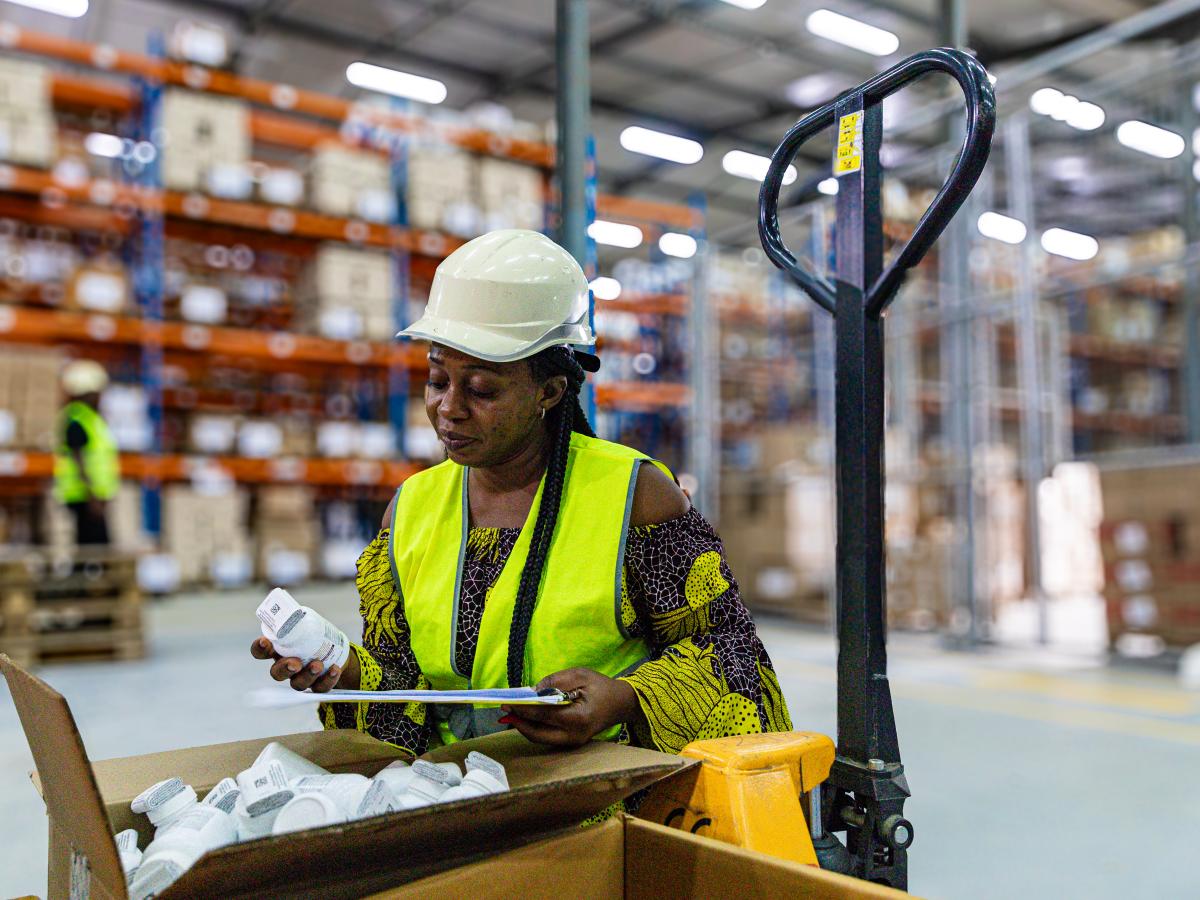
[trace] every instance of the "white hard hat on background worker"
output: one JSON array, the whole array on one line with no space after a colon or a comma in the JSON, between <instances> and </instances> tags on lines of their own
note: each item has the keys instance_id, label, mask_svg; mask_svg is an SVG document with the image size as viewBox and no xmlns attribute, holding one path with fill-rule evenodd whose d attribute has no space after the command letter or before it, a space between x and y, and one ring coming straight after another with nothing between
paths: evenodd
<instances>
[{"instance_id":1,"label":"white hard hat on background worker","mask_svg":"<svg viewBox=\"0 0 1200 900\"><path fill-rule=\"evenodd\" d=\"M109 380L107 372L103 366L92 360L75 360L67 365L62 372L61 381L64 391L71 396L82 396L93 393L100 393L107 387Z\"/></svg>"},{"instance_id":2,"label":"white hard hat on background worker","mask_svg":"<svg viewBox=\"0 0 1200 900\"><path fill-rule=\"evenodd\" d=\"M469 241L445 259L436 270L424 316L396 336L434 342L492 362L507 362L524 359L554 345L595 345L595 338L589 323L589 285L581 267L571 254L539 232L520 229L500 229ZM600 361L589 353L576 353L583 368L595 372Z\"/></svg>"}]
</instances>

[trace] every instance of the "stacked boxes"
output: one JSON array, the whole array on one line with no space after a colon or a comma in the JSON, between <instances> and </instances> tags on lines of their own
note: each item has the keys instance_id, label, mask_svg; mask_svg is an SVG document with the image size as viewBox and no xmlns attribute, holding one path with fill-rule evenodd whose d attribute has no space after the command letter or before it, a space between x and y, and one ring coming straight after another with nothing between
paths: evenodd
<instances>
[{"instance_id":1,"label":"stacked boxes","mask_svg":"<svg viewBox=\"0 0 1200 900\"><path fill-rule=\"evenodd\" d=\"M1147 636L1169 647L1186 647L1200 642L1200 518L1196 513L1194 498L1200 486L1200 465L1190 464L1101 471L1101 482L1104 510L1101 541L1105 570L1105 594L1110 640L1118 650L1131 643L1136 647L1138 636Z\"/></svg>"},{"instance_id":2,"label":"stacked boxes","mask_svg":"<svg viewBox=\"0 0 1200 900\"><path fill-rule=\"evenodd\" d=\"M186 485L169 485L163 489L163 550L178 562L181 582L186 583L208 582L215 567L219 567L229 558L250 559L251 547L247 526L248 496L247 491L233 488L212 492L203 492Z\"/></svg>"},{"instance_id":3,"label":"stacked boxes","mask_svg":"<svg viewBox=\"0 0 1200 900\"><path fill-rule=\"evenodd\" d=\"M483 158L479 164L479 188L478 195L484 217L484 231L505 228L518 228L541 231L544 223L543 173L532 167L501 159Z\"/></svg>"},{"instance_id":4,"label":"stacked boxes","mask_svg":"<svg viewBox=\"0 0 1200 900\"><path fill-rule=\"evenodd\" d=\"M392 221L394 210L389 160L379 153L351 149L339 143L331 142L320 145L313 154L310 171L310 195L313 208L328 215L343 217L354 217L383 222Z\"/></svg>"},{"instance_id":5,"label":"stacked boxes","mask_svg":"<svg viewBox=\"0 0 1200 900\"><path fill-rule=\"evenodd\" d=\"M57 131L51 103L49 70L45 65L12 58L0 58L0 158L15 163L46 169L53 165L57 154Z\"/></svg>"},{"instance_id":6,"label":"stacked boxes","mask_svg":"<svg viewBox=\"0 0 1200 900\"><path fill-rule=\"evenodd\" d=\"M330 338L388 340L394 333L392 310L394 279L391 258L385 253L330 244L319 249L308 271L299 296L302 317L307 327Z\"/></svg>"},{"instance_id":7,"label":"stacked boxes","mask_svg":"<svg viewBox=\"0 0 1200 900\"><path fill-rule=\"evenodd\" d=\"M165 137L165 148L162 160L162 176L166 188L181 191L198 191L208 182L210 172L215 172L218 183L241 182L248 188L253 185L249 178L249 167L251 142L247 104L237 100L178 89L166 90L163 102L162 120ZM237 177L237 172L246 172L245 180Z\"/></svg>"},{"instance_id":8,"label":"stacked boxes","mask_svg":"<svg viewBox=\"0 0 1200 900\"><path fill-rule=\"evenodd\" d=\"M309 576L314 555L320 543L320 523L315 506L314 496L310 488L301 486L268 486L258 491L255 518L255 533L258 550L258 572L274 584L284 584L304 580Z\"/></svg>"},{"instance_id":9,"label":"stacked boxes","mask_svg":"<svg viewBox=\"0 0 1200 900\"><path fill-rule=\"evenodd\" d=\"M59 374L66 360L65 355L58 350L2 345L0 349L0 447L47 451L52 450L56 443L57 418L61 403L58 385Z\"/></svg>"},{"instance_id":10,"label":"stacked boxes","mask_svg":"<svg viewBox=\"0 0 1200 900\"><path fill-rule=\"evenodd\" d=\"M407 165L407 207L409 224L418 229L443 230L465 237L474 236L482 231L481 213L477 204L476 187L477 162L471 155L451 148L416 148L410 152Z\"/></svg>"}]
</instances>

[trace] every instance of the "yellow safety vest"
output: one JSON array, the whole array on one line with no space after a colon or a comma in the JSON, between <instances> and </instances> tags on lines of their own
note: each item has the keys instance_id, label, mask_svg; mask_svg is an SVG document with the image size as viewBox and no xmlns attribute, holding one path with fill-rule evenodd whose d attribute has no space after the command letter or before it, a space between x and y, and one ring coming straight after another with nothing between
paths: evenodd
<instances>
[{"instance_id":1,"label":"yellow safety vest","mask_svg":"<svg viewBox=\"0 0 1200 900\"><path fill-rule=\"evenodd\" d=\"M622 615L622 576L625 542L639 466L650 458L630 448L576 433L572 436L562 502L526 644L524 684L533 685L549 674L573 667L585 667L613 677L637 665L649 655L644 641L630 636L625 624L633 615ZM514 547L486 599L472 670L459 672L455 657L462 571L469 529L468 469L449 460L409 478L397 493L389 537L393 576L401 596L412 649L421 670L434 689L499 688L508 686L507 667L509 635L521 573L527 557L544 486L544 477ZM443 740L495 730L496 711L463 707L436 711Z\"/></svg>"},{"instance_id":2,"label":"yellow safety vest","mask_svg":"<svg viewBox=\"0 0 1200 900\"><path fill-rule=\"evenodd\" d=\"M82 502L91 499L109 500L117 494L120 481L119 451L107 425L99 413L87 404L74 400L65 406L60 415L54 470L56 493L62 503ZM66 443L66 431L70 421L75 421L84 429L88 440L82 451L82 459L91 487L90 491L79 471L79 467Z\"/></svg>"}]
</instances>

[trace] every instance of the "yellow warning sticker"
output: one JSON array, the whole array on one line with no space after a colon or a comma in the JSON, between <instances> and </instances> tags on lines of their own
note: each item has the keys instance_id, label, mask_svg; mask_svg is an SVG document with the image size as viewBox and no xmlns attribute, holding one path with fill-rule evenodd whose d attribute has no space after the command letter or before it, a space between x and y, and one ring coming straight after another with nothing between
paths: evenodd
<instances>
[{"instance_id":1,"label":"yellow warning sticker","mask_svg":"<svg viewBox=\"0 0 1200 900\"><path fill-rule=\"evenodd\" d=\"M833 163L833 175L839 176L859 171L862 165L863 135L863 112L859 111L840 117L837 145Z\"/></svg>"}]
</instances>

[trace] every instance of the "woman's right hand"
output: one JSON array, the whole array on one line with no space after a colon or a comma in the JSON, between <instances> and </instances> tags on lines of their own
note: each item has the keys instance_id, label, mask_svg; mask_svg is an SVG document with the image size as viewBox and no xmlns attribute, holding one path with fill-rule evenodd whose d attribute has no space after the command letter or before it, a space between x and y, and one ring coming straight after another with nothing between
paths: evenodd
<instances>
[{"instance_id":1,"label":"woman's right hand","mask_svg":"<svg viewBox=\"0 0 1200 900\"><path fill-rule=\"evenodd\" d=\"M269 672L275 681L289 681L293 690L302 691L311 688L313 692L319 693L328 691L336 686L343 673L337 666L332 666L324 673L322 663L318 660L313 660L306 667L299 658L291 657L284 658L275 653L271 641L265 637L259 637L251 644L251 655L257 659L274 661Z\"/></svg>"}]
</instances>

